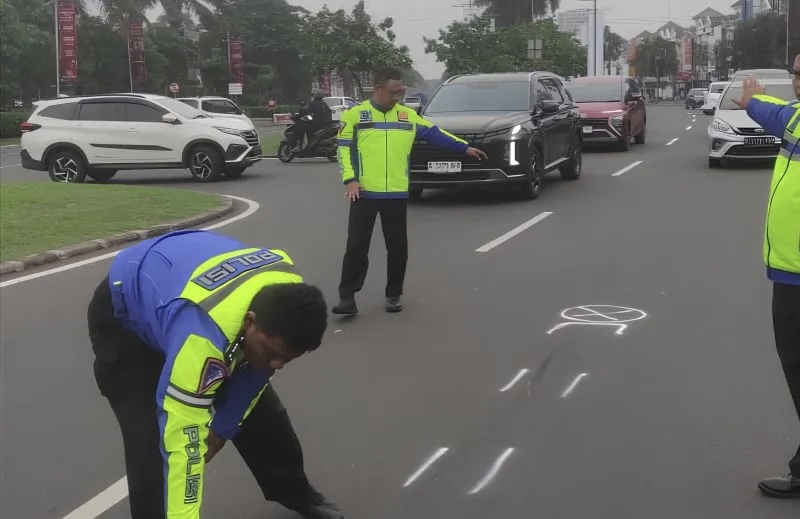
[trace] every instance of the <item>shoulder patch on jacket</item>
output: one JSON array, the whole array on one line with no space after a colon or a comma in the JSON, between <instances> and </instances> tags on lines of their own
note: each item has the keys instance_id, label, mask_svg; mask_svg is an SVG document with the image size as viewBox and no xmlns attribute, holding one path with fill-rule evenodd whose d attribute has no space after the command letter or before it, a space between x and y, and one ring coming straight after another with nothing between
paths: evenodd
<instances>
[{"instance_id":1,"label":"shoulder patch on jacket","mask_svg":"<svg viewBox=\"0 0 800 519\"><path fill-rule=\"evenodd\" d=\"M209 390L215 383L225 379L230 375L228 367L220 360L212 358L207 358L201 374L200 383L197 392L198 394L202 394Z\"/></svg>"},{"instance_id":2,"label":"shoulder patch on jacket","mask_svg":"<svg viewBox=\"0 0 800 519\"><path fill-rule=\"evenodd\" d=\"M398 120L401 121L407 121L408 119L408 113L404 111L398 111Z\"/></svg>"},{"instance_id":3,"label":"shoulder patch on jacket","mask_svg":"<svg viewBox=\"0 0 800 519\"><path fill-rule=\"evenodd\" d=\"M359 114L359 118L360 122L368 122L372 120L372 117L371 110L361 110Z\"/></svg>"}]
</instances>

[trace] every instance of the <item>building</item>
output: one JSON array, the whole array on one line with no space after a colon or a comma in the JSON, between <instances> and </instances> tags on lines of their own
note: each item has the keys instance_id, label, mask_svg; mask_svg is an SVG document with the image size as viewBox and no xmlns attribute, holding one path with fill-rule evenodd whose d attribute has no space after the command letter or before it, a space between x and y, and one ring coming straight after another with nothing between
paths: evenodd
<instances>
[{"instance_id":1,"label":"building","mask_svg":"<svg viewBox=\"0 0 800 519\"><path fill-rule=\"evenodd\" d=\"M588 76L597 75L605 75L606 67L604 59L604 41L605 13L598 9L596 13L596 21L594 9L575 9L558 13L556 21L559 31L573 34L583 46L587 47L587 72Z\"/></svg>"},{"instance_id":2,"label":"building","mask_svg":"<svg viewBox=\"0 0 800 519\"><path fill-rule=\"evenodd\" d=\"M730 53L724 50L730 46L733 39L734 31L737 21L741 15L726 15L708 7L693 17L694 30L692 61L693 77L697 80L705 82L717 80L729 76L730 60Z\"/></svg>"},{"instance_id":3,"label":"building","mask_svg":"<svg viewBox=\"0 0 800 519\"><path fill-rule=\"evenodd\" d=\"M629 75L633 77L638 77L638 73L636 69L637 47L643 41L656 35L648 31L644 31L631 38L628 42L627 58L629 66L628 76Z\"/></svg>"},{"instance_id":4,"label":"building","mask_svg":"<svg viewBox=\"0 0 800 519\"><path fill-rule=\"evenodd\" d=\"M592 9L574 9L565 11L558 12L556 22L559 29L562 32L573 34L580 42L584 46L588 46L590 36L589 27L592 15Z\"/></svg>"}]
</instances>

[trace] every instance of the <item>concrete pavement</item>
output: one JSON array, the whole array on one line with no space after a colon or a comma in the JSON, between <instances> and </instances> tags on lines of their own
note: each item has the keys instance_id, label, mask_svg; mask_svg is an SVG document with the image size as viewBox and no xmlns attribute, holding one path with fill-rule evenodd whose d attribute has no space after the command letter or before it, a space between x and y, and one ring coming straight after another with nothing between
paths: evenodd
<instances>
[{"instance_id":1,"label":"concrete pavement","mask_svg":"<svg viewBox=\"0 0 800 519\"><path fill-rule=\"evenodd\" d=\"M293 363L275 383L303 441L308 469L316 485L355 519L474 519L490 517L701 519L797 518L799 503L765 500L754 487L758 477L783 473L800 433L774 351L769 314L769 288L759 254L770 169L707 170L705 117L688 115L680 106L650 106L648 143L629 152L586 153L583 178L573 183L550 177L537 201L521 201L503 193L427 193L408 214L411 249L405 312L390 316L382 311L385 254L378 230L373 243L372 269L359 301L362 313L352 321L333 317L322 349ZM104 276L108 261L103 261L3 288L0 292L0 327L3 430L0 517L61 519L124 475L117 423L94 386L84 312L94 286ZM244 196L262 204L257 214L221 229L244 240L289 250L309 281L319 284L334 303L346 232L346 208L335 164L265 161L237 181L200 185L181 172L124 172L115 182L144 182ZM289 519L292 515L266 504L233 447L228 445L210 466L204 506L205 517ZM581 324L556 329L564 309L572 319L620 323L643 314L591 305L618 305L647 314L625 327ZM124 500L99 517L117 519L128 516ZM13 180L31 173L4 167L0 179ZM505 234L545 212L552 213L513 236Z\"/></svg>"}]
</instances>

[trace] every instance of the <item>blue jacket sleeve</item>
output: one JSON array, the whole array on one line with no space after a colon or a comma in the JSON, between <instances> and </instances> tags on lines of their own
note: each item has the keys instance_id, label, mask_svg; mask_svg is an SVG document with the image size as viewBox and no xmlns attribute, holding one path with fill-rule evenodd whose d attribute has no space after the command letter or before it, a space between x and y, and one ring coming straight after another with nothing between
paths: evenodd
<instances>
[{"instance_id":1,"label":"blue jacket sleeve","mask_svg":"<svg viewBox=\"0 0 800 519\"><path fill-rule=\"evenodd\" d=\"M269 382L269 376L260 372L249 365L234 370L232 375L223 384L214 403L214 416L209 426L220 436L226 439L233 439L240 430L240 425L249 412L251 407Z\"/></svg>"},{"instance_id":2,"label":"blue jacket sleeve","mask_svg":"<svg viewBox=\"0 0 800 519\"><path fill-rule=\"evenodd\" d=\"M747 106L747 112L748 116L761 126L768 134L782 138L792 117L800 107L800 103L796 101L788 102L778 98L762 94L758 94L753 96Z\"/></svg>"},{"instance_id":3,"label":"blue jacket sleeve","mask_svg":"<svg viewBox=\"0 0 800 519\"><path fill-rule=\"evenodd\" d=\"M429 121L414 112L411 112L413 121L416 127L416 135L417 139L425 140L433 146L457 153L464 153L469 146L467 142L453 135L433 124Z\"/></svg>"}]
</instances>

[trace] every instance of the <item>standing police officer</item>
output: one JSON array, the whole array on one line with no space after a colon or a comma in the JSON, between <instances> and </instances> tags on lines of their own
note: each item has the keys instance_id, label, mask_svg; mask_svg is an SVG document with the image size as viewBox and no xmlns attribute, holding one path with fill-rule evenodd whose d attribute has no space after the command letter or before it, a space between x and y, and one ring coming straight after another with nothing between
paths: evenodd
<instances>
[{"instance_id":1,"label":"standing police officer","mask_svg":"<svg viewBox=\"0 0 800 519\"><path fill-rule=\"evenodd\" d=\"M343 515L313 489L304 471L302 450L285 409L269 383L274 373L296 357L319 347L327 325L327 307L319 289L305 283L284 251L249 247L231 238L204 231L180 231L138 243L122 251L112 263L109 274L97 288L88 310L89 333L95 355L94 370L100 393L107 398L121 428L132 519L200 518L205 466L230 438L253 474L267 500L277 501L308 519L343 519Z\"/></svg>"},{"instance_id":2,"label":"standing police officer","mask_svg":"<svg viewBox=\"0 0 800 519\"><path fill-rule=\"evenodd\" d=\"M403 308L401 301L408 254L407 227L407 203L409 195L408 162L414 139L423 139L432 145L480 159L487 157L483 151L469 147L466 142L440 129L421 117L412 109L398 104L405 94L401 71L390 67L376 71L373 98L355 106L342 114L338 145L338 157L346 192L345 197L351 201L349 216L347 245L343 261L339 293L340 301L331 311L336 314L354 315L358 312L354 296L363 286L368 268L368 255L375 219L380 213L381 222L387 253L386 311L399 313Z\"/></svg>"},{"instance_id":3,"label":"standing police officer","mask_svg":"<svg viewBox=\"0 0 800 519\"><path fill-rule=\"evenodd\" d=\"M797 413L800 418L800 145L800 101L786 101L765 95L763 87L753 78L746 78L743 83L743 97L736 103L768 133L781 138L781 150L775 162L768 203L764 245L764 260L767 266L767 275L773 283L772 311L774 332L777 350ZM759 484L760 491L771 497L783 497L800 498L800 447L789 464L790 472L788 476L763 479ZM796 95L800 100L800 54L794 60L794 86Z\"/></svg>"}]
</instances>

